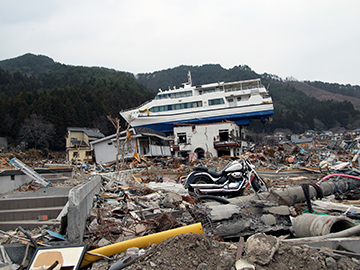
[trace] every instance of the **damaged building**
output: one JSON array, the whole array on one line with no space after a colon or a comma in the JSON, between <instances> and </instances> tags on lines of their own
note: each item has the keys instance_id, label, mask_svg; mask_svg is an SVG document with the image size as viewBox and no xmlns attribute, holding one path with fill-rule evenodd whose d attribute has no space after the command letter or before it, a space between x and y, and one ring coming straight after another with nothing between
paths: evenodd
<instances>
[{"instance_id":1,"label":"damaged building","mask_svg":"<svg viewBox=\"0 0 360 270\"><path fill-rule=\"evenodd\" d=\"M161 133L148 128L136 127L119 133L119 158L129 159L134 157L135 154L146 157L166 157L171 156L171 152L170 148L169 139ZM95 161L99 164L106 164L115 162L118 149L117 138L115 134L99 139L90 143L91 147L95 154Z\"/></svg>"},{"instance_id":2,"label":"damaged building","mask_svg":"<svg viewBox=\"0 0 360 270\"><path fill-rule=\"evenodd\" d=\"M226 122L209 124L189 125L181 125L179 124L174 127L174 136L173 151L175 157L189 157L192 159L200 159L206 156L218 157L226 155L233 156L238 156L242 153L243 149L247 147L247 143L245 141L245 126L239 126L235 123L227 120Z\"/></svg>"},{"instance_id":3,"label":"damaged building","mask_svg":"<svg viewBox=\"0 0 360 270\"><path fill-rule=\"evenodd\" d=\"M91 142L104 137L104 134L101 133L99 129L95 128L68 127L68 132L66 138L66 146L67 160L70 162L80 162L84 163L89 162L93 162L93 153L90 144Z\"/></svg>"}]
</instances>

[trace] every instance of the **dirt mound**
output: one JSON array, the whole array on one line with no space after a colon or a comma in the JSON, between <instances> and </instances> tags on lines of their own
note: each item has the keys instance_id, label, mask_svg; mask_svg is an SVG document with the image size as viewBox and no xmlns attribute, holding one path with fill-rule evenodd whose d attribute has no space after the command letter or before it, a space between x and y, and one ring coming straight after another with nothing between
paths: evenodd
<instances>
[{"instance_id":1,"label":"dirt mound","mask_svg":"<svg viewBox=\"0 0 360 270\"><path fill-rule=\"evenodd\" d=\"M135 264L130 265L125 269L195 269L199 270L212 269L224 269L235 270L236 256L237 249L230 248L230 243L216 241L213 236L208 236L204 234L191 234L179 235L168 239L147 249L145 255L139 257ZM334 253L332 249L327 248L317 249L306 245L298 246L293 246L287 243L281 242L278 238L261 234L256 234L252 236L256 239L247 241L242 259L254 265L257 270L274 269L281 270L294 269L292 270L301 269L313 270L322 269L360 269L360 261L357 259Z\"/></svg>"},{"instance_id":2,"label":"dirt mound","mask_svg":"<svg viewBox=\"0 0 360 270\"><path fill-rule=\"evenodd\" d=\"M229 244L217 242L213 237L202 234L190 234L183 235L185 234L169 238L156 245L147 250L145 255L139 257L136 263L125 269L207 269L231 269L235 264L236 250L229 250Z\"/></svg>"},{"instance_id":3,"label":"dirt mound","mask_svg":"<svg viewBox=\"0 0 360 270\"><path fill-rule=\"evenodd\" d=\"M255 264L257 270L273 269L282 270L294 269L292 270L301 269L313 270L324 269L339 269L354 270L359 269L360 265L358 260L354 259L344 256L333 253L331 249L324 248L320 250L305 245L301 246L292 246L288 244L281 243L277 251L272 258L271 262L265 266L260 264ZM245 259L249 259L246 254L243 258Z\"/></svg>"}]
</instances>

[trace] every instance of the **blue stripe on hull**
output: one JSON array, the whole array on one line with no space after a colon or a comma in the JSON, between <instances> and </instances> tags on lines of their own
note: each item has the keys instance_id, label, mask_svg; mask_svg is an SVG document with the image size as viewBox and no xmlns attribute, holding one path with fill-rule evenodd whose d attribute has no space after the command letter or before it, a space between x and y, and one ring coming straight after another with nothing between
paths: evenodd
<instances>
[{"instance_id":1,"label":"blue stripe on hull","mask_svg":"<svg viewBox=\"0 0 360 270\"><path fill-rule=\"evenodd\" d=\"M238 114L226 115L210 117L202 118L198 118L168 122L161 122L154 124L142 125L138 127L147 127L157 131L166 133L167 132L172 132L174 127L173 123L182 124L199 124L212 123L221 122L225 120L234 121L238 125L248 125L251 119L260 119L270 117L273 115L274 110L266 110L268 111L263 111L246 113Z\"/></svg>"}]
</instances>

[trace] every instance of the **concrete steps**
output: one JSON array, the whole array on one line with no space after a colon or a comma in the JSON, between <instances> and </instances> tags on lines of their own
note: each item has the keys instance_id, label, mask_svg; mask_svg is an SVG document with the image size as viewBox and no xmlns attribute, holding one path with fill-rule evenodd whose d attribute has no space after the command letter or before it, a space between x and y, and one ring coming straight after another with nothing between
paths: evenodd
<instances>
[{"instance_id":1,"label":"concrete steps","mask_svg":"<svg viewBox=\"0 0 360 270\"><path fill-rule=\"evenodd\" d=\"M55 220L58 215L68 200L68 195L63 195L57 196L52 196L20 197L12 198L0 198L0 230L13 230L20 226L21 226L25 229L29 229L44 225L59 226L60 222ZM48 219L43 221L41 217L47 215Z\"/></svg>"},{"instance_id":2,"label":"concrete steps","mask_svg":"<svg viewBox=\"0 0 360 270\"><path fill-rule=\"evenodd\" d=\"M42 173L41 176L42 176L52 183L64 182L65 181L69 179L70 179L70 178L66 176L62 173Z\"/></svg>"}]
</instances>

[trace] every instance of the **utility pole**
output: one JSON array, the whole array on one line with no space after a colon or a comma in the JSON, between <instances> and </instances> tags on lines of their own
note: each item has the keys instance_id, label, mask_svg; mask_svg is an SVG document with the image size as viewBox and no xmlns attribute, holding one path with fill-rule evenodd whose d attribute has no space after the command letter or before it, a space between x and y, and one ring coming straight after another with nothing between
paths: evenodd
<instances>
[{"instance_id":1,"label":"utility pole","mask_svg":"<svg viewBox=\"0 0 360 270\"><path fill-rule=\"evenodd\" d=\"M114 126L116 130L116 139L117 145L116 162L116 171L120 170L119 169L119 137L120 125L119 118L115 118L115 119L110 116L107 116L107 117L111 122Z\"/></svg>"}]
</instances>

